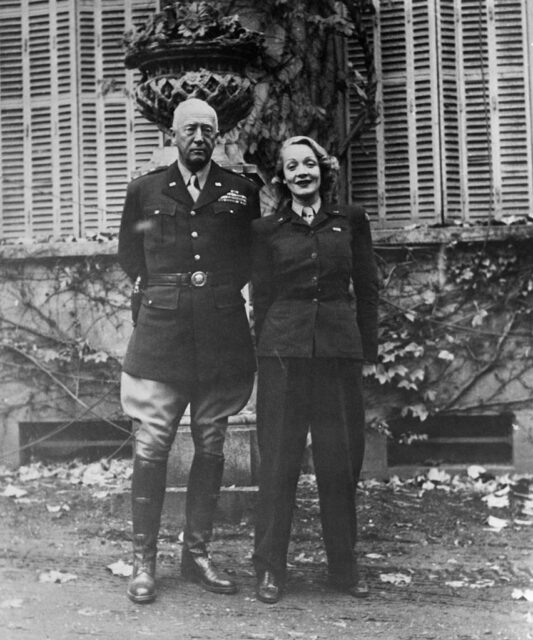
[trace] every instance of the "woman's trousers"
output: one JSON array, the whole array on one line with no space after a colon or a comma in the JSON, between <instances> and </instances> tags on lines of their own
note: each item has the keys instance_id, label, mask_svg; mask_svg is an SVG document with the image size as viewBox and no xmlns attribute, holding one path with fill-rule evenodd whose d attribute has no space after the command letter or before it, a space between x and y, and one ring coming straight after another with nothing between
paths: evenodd
<instances>
[{"instance_id":1,"label":"woman's trousers","mask_svg":"<svg viewBox=\"0 0 533 640\"><path fill-rule=\"evenodd\" d=\"M260 357L259 361L257 399L257 427L260 456L259 489L256 520L254 562L258 575L269 569L281 582L285 581L288 548L298 479L309 429L311 434L313 459L318 488L321 521L330 577L337 585L349 586L357 581L357 570L354 553L357 532L355 500L356 488L363 460L365 429L361 366L359 361L337 358L288 358Z\"/></svg>"}]
</instances>

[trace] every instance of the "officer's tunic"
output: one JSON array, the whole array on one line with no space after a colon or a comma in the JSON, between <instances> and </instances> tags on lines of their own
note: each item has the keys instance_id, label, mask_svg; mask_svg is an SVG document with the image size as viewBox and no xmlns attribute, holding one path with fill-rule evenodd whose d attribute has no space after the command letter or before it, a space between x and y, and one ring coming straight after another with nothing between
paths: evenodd
<instances>
[{"instance_id":1,"label":"officer's tunic","mask_svg":"<svg viewBox=\"0 0 533 640\"><path fill-rule=\"evenodd\" d=\"M128 186L119 237L119 262L132 281L141 275L145 286L141 307L123 364L123 371L135 377L171 383L185 381L248 376L255 370L255 363L248 322L241 290L248 280L250 272L250 224L259 214L258 188L249 180L213 163L198 200L194 204L176 164L140 177ZM168 286L161 274L193 274L197 272L208 275L203 286L182 285Z\"/></svg>"},{"instance_id":2,"label":"officer's tunic","mask_svg":"<svg viewBox=\"0 0 533 640\"><path fill-rule=\"evenodd\" d=\"M377 318L378 282L368 219L363 209L356 206L322 207L310 226L295 213L287 202L278 212L253 223L253 261L252 280L259 372L257 398L257 426L261 458L254 558L257 571L271 570L282 582L285 574L293 505L302 456L309 427L312 435L314 461L319 491L322 525L330 573L337 583L349 586L356 580L356 566L352 554L356 536L355 491L364 453L364 415L361 368L362 360L374 361L377 355Z\"/></svg>"}]
</instances>

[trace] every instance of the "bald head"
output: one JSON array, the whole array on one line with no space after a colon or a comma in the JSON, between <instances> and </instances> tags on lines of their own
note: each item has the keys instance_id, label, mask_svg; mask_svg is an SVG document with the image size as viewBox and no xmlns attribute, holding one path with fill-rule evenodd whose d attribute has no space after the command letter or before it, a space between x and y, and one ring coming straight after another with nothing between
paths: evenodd
<instances>
[{"instance_id":1,"label":"bald head","mask_svg":"<svg viewBox=\"0 0 533 640\"><path fill-rule=\"evenodd\" d=\"M174 142L178 149L180 161L192 172L198 171L210 161L218 133L218 121L216 111L204 101L192 98L179 104L174 111L173 122Z\"/></svg>"},{"instance_id":2,"label":"bald head","mask_svg":"<svg viewBox=\"0 0 533 640\"><path fill-rule=\"evenodd\" d=\"M216 111L205 101L195 98L189 98L178 105L174 111L173 118L173 123L172 127L174 131L182 124L184 120L192 118L208 118L212 120L215 132L218 132L218 120Z\"/></svg>"}]
</instances>

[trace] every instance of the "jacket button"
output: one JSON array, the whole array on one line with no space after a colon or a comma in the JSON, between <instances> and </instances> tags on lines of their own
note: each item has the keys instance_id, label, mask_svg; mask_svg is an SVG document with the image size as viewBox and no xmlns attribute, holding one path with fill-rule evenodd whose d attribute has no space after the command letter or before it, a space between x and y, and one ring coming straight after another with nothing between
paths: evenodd
<instances>
[{"instance_id":1,"label":"jacket button","mask_svg":"<svg viewBox=\"0 0 533 640\"><path fill-rule=\"evenodd\" d=\"M314 304L318 304L318 300L317 298L313 298L312 301Z\"/></svg>"},{"instance_id":2,"label":"jacket button","mask_svg":"<svg viewBox=\"0 0 533 640\"><path fill-rule=\"evenodd\" d=\"M317 259L318 255L318 253L317 252L313 252L312 254L311 252L311 258L313 259Z\"/></svg>"},{"instance_id":3,"label":"jacket button","mask_svg":"<svg viewBox=\"0 0 533 640\"><path fill-rule=\"evenodd\" d=\"M194 231L192 232L191 233L191 237L196 238L198 237L198 232Z\"/></svg>"},{"instance_id":4,"label":"jacket button","mask_svg":"<svg viewBox=\"0 0 533 640\"><path fill-rule=\"evenodd\" d=\"M318 277L317 276L313 276L312 278L312 282L315 283L319 282L318 281Z\"/></svg>"},{"instance_id":5,"label":"jacket button","mask_svg":"<svg viewBox=\"0 0 533 640\"><path fill-rule=\"evenodd\" d=\"M150 305L154 302L150 299L148 301L149 306Z\"/></svg>"},{"instance_id":6,"label":"jacket button","mask_svg":"<svg viewBox=\"0 0 533 640\"><path fill-rule=\"evenodd\" d=\"M191 217L192 216L195 216L196 214L196 210L195 212L194 210L190 212Z\"/></svg>"},{"instance_id":7,"label":"jacket button","mask_svg":"<svg viewBox=\"0 0 533 640\"><path fill-rule=\"evenodd\" d=\"M198 254L196 254L195 256L194 254L194 259L195 261L199 261L201 258L202 257Z\"/></svg>"}]
</instances>

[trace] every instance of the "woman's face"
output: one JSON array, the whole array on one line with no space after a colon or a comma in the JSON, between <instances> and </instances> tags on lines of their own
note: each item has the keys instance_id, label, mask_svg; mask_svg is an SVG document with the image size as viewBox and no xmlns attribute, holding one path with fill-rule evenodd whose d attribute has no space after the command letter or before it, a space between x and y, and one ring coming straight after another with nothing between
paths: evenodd
<instances>
[{"instance_id":1,"label":"woman's face","mask_svg":"<svg viewBox=\"0 0 533 640\"><path fill-rule=\"evenodd\" d=\"M304 144L294 144L287 147L282 150L281 155L284 181L291 193L295 201L307 204L311 204L317 200L319 196L319 190L321 183L321 173L317 157L311 148Z\"/></svg>"}]
</instances>

